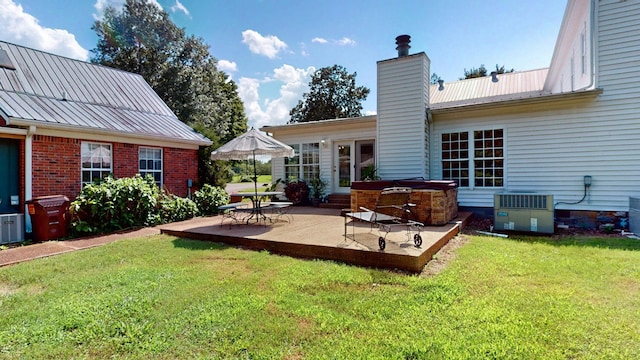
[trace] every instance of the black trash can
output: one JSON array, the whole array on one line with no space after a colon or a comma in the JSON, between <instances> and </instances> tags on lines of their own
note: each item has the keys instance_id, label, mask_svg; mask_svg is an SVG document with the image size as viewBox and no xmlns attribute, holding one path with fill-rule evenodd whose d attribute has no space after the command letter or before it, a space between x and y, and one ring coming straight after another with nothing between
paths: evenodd
<instances>
[{"instance_id":1,"label":"black trash can","mask_svg":"<svg viewBox=\"0 0 640 360\"><path fill-rule=\"evenodd\" d=\"M32 221L32 232L34 241L39 242L63 238L67 236L68 220L68 210L70 203L68 197L61 195L55 195L51 196L37 197L26 202L28 208L28 212Z\"/></svg>"}]
</instances>

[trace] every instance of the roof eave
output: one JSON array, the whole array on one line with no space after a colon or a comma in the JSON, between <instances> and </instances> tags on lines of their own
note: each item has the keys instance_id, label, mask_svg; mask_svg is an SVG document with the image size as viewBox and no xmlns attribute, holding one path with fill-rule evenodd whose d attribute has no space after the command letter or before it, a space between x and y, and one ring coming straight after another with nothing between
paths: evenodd
<instances>
[{"instance_id":1,"label":"roof eave","mask_svg":"<svg viewBox=\"0 0 640 360\"><path fill-rule=\"evenodd\" d=\"M377 115L367 115L367 116L348 118L344 118L323 120L300 123L296 123L283 125L265 126L261 127L259 130L267 133L275 131L294 129L309 129L318 128L329 125L338 125L342 123L355 124L360 123L373 122L377 122Z\"/></svg>"},{"instance_id":2,"label":"roof eave","mask_svg":"<svg viewBox=\"0 0 640 360\"><path fill-rule=\"evenodd\" d=\"M152 141L157 141L161 140L169 144L178 144L194 146L207 146L212 145L211 141L202 136L203 140L178 139L173 137L167 137L147 134L122 132L111 130L92 128L87 128L61 124L55 123L48 123L36 120L31 120L11 117L9 120L12 125L24 127L33 126L37 128L41 128L61 131L65 131L88 134L123 137L127 139L142 139Z\"/></svg>"},{"instance_id":3,"label":"roof eave","mask_svg":"<svg viewBox=\"0 0 640 360\"><path fill-rule=\"evenodd\" d=\"M435 114L444 113L485 109L496 108L505 106L522 105L540 103L570 99L576 99L593 97L603 93L603 88L594 88L582 91L548 94L541 94L537 96L521 97L501 100L488 102L476 103L439 104L430 108L431 113Z\"/></svg>"}]
</instances>

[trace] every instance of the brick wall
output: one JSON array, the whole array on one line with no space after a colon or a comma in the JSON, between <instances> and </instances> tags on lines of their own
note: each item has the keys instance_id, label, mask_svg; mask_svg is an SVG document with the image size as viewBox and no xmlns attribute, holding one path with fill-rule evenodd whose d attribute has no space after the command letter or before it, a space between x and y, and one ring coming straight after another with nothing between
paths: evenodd
<instances>
[{"instance_id":1,"label":"brick wall","mask_svg":"<svg viewBox=\"0 0 640 360\"><path fill-rule=\"evenodd\" d=\"M187 179L192 179L194 186L192 192L196 190L195 184L198 179L198 154L197 150L170 148L164 148L163 152L164 170L163 178L164 182L164 186L167 191L178 196L186 197L188 192L187 183Z\"/></svg>"},{"instance_id":2,"label":"brick wall","mask_svg":"<svg viewBox=\"0 0 640 360\"><path fill-rule=\"evenodd\" d=\"M33 197L62 194L72 199L81 191L81 144L83 140L39 135L35 135L33 141ZM163 147L163 178L165 189L173 194L184 197L187 195L187 179L192 178L195 184L197 177L197 164L198 154L196 150L169 148ZM112 145L113 173L115 178L130 177L138 173L138 144L110 143ZM21 179L25 178L23 168L21 168ZM20 186L24 189L23 180Z\"/></svg>"},{"instance_id":3,"label":"brick wall","mask_svg":"<svg viewBox=\"0 0 640 360\"><path fill-rule=\"evenodd\" d=\"M73 139L39 135L34 135L33 140L33 147L32 160L33 168L32 191L33 197L62 194L74 198L79 192L81 187L80 178L80 149L81 141L77 139Z\"/></svg>"}]
</instances>

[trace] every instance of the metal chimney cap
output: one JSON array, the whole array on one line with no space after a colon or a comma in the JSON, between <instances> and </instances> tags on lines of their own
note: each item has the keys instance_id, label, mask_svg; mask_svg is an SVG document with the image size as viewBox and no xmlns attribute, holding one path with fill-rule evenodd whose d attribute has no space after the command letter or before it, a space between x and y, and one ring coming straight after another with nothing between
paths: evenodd
<instances>
[{"instance_id":1,"label":"metal chimney cap","mask_svg":"<svg viewBox=\"0 0 640 360\"><path fill-rule=\"evenodd\" d=\"M397 46L396 49L398 52L398 57L408 56L409 52L409 48L412 47L408 44L411 42L410 37L411 39L410 35L400 35L396 37L396 42Z\"/></svg>"}]
</instances>

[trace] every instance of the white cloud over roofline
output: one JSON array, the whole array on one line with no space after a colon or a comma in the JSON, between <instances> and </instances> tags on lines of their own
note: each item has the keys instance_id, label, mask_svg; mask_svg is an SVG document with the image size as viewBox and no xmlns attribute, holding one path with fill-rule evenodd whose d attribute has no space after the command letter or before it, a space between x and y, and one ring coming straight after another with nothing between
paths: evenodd
<instances>
[{"instance_id":1,"label":"white cloud over roofline","mask_svg":"<svg viewBox=\"0 0 640 360\"><path fill-rule=\"evenodd\" d=\"M244 104L245 113L249 120L249 125L258 128L267 125L282 125L287 123L290 119L289 111L302 99L302 94L308 90L308 85L311 75L316 71L316 67L310 66L305 69L297 68L284 63L281 67L274 69L271 75L262 79L249 78L245 77L240 78L238 82L238 93ZM261 101L260 90L260 84L268 82L280 82L279 97L274 99L265 99Z\"/></svg>"},{"instance_id":2,"label":"white cloud over roofline","mask_svg":"<svg viewBox=\"0 0 640 360\"><path fill-rule=\"evenodd\" d=\"M247 45L252 53L262 55L272 59L276 58L279 52L287 49L287 44L278 38L277 36L271 35L264 36L253 30L249 29L242 32L242 43Z\"/></svg>"},{"instance_id":3,"label":"white cloud over roofline","mask_svg":"<svg viewBox=\"0 0 640 360\"><path fill-rule=\"evenodd\" d=\"M89 52L78 43L74 35L66 30L60 29L47 28L40 25L38 19L24 11L23 7L12 0L0 0L0 23L2 24L3 32L2 40L24 46L71 58L86 61L88 57Z\"/></svg>"}]
</instances>

